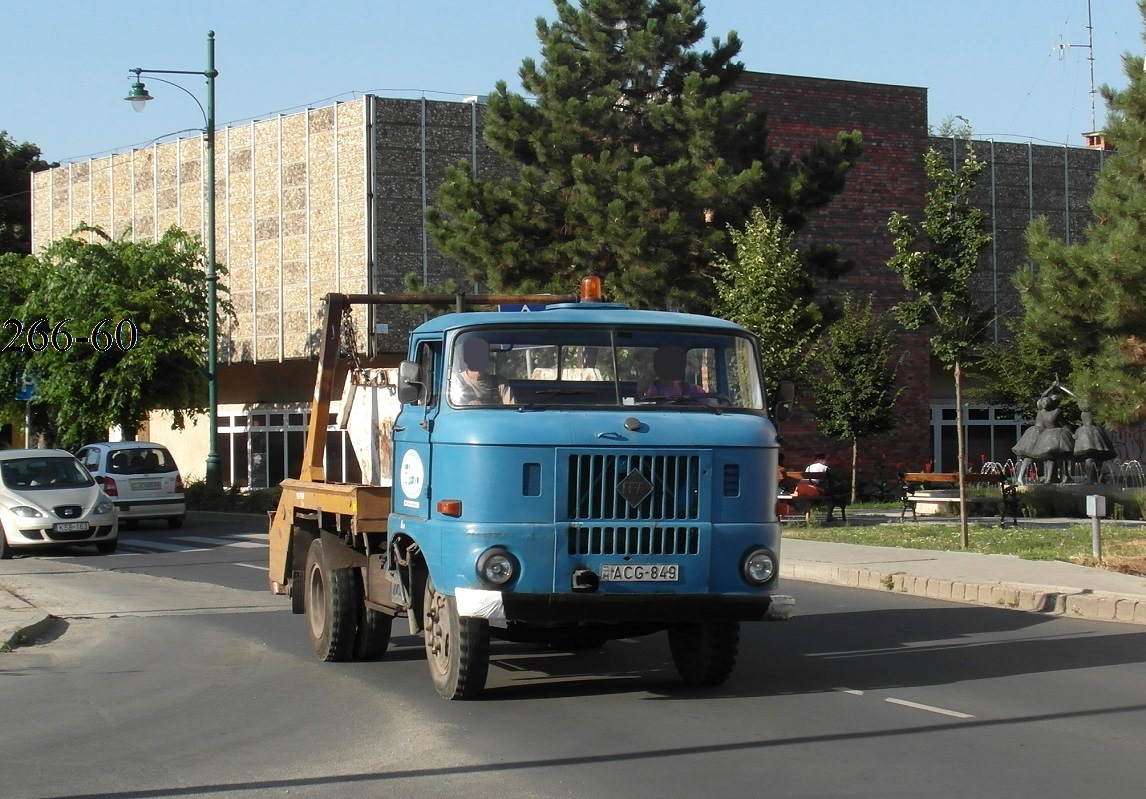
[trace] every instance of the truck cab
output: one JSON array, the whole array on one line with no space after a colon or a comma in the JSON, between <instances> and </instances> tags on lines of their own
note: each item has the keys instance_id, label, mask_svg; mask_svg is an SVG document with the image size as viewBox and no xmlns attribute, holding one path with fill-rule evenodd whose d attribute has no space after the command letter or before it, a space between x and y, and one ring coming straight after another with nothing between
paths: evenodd
<instances>
[{"instance_id":1,"label":"truck cab","mask_svg":"<svg viewBox=\"0 0 1146 799\"><path fill-rule=\"evenodd\" d=\"M775 513L777 439L765 409L756 340L745 330L725 320L686 314L632 310L620 304L584 301L551 305L539 311L449 314L432 320L413 331L408 360L399 369L398 395L402 405L393 432L395 486L388 525L393 564L418 559L424 568L423 612L429 637L439 625L436 681L447 694L460 690L455 682L485 682L481 664L473 675L457 674L457 661L473 662L448 651L453 630L466 630L455 642L492 637L578 646L668 628L678 666L687 680L709 684L725 680L734 663L739 621L763 619L777 582L780 529Z\"/></svg>"}]
</instances>

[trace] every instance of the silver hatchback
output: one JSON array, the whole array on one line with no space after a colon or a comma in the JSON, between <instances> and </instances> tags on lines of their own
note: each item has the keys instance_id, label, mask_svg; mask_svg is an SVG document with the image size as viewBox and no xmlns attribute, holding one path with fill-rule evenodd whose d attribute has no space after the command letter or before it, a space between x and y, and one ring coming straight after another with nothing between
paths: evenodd
<instances>
[{"instance_id":1,"label":"silver hatchback","mask_svg":"<svg viewBox=\"0 0 1146 799\"><path fill-rule=\"evenodd\" d=\"M92 474L116 506L123 526L132 527L140 520L152 519L165 520L172 529L182 526L186 513L184 486L179 470L169 451L161 444L137 441L93 443L83 447L76 456Z\"/></svg>"}]
</instances>

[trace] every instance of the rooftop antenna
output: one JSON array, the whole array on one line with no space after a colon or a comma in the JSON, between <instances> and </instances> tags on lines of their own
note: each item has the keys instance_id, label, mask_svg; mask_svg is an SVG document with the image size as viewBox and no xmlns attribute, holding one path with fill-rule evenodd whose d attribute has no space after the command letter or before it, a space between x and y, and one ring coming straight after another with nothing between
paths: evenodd
<instances>
[{"instance_id":1,"label":"rooftop antenna","mask_svg":"<svg viewBox=\"0 0 1146 799\"><path fill-rule=\"evenodd\" d=\"M1061 59L1067 49L1074 47L1082 47L1088 49L1088 55L1090 78L1091 132L1097 132L1096 113L1096 93L1094 75L1094 60L1092 12L1092 0L1087 0L1087 7L1088 21L1087 25L1088 37L1088 43L1084 45L1066 43L1060 40L1058 48Z\"/></svg>"}]
</instances>

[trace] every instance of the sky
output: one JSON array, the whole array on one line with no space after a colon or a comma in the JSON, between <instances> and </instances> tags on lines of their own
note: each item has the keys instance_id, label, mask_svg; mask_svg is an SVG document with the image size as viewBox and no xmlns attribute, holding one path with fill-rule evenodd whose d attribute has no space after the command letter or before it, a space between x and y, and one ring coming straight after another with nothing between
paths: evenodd
<instances>
[{"instance_id":1,"label":"sky","mask_svg":"<svg viewBox=\"0 0 1146 799\"><path fill-rule=\"evenodd\" d=\"M0 124L12 140L38 145L45 160L67 163L124 151L178 134L192 135L206 123L195 101L207 103L204 77L162 75L181 84L186 92L144 77L154 101L139 115L122 99L130 89L130 68L203 72L207 67L207 31L216 33L216 117L218 128L368 95L453 101L491 93L498 79L520 91L518 70L524 58L539 56L535 19L555 17L552 0L131 0L0 0L5 29L0 54ZM975 138L1082 146L1084 133L1102 127L1106 111L1100 94L1095 96L1095 120L1091 114L1091 54L1095 86L1126 87L1122 54L1143 55L1143 19L1134 0L1089 0L1079 0L708 0L704 6L709 38L736 31L743 43L739 59L751 71L927 88L930 125L960 116L970 124Z\"/></svg>"}]
</instances>

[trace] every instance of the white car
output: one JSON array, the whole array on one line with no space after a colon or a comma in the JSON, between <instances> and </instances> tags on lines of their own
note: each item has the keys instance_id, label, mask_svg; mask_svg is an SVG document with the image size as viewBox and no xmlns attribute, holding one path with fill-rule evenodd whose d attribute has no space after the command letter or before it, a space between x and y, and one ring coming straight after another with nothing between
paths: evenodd
<instances>
[{"instance_id":1,"label":"white car","mask_svg":"<svg viewBox=\"0 0 1146 799\"><path fill-rule=\"evenodd\" d=\"M0 525L3 529L0 538L0 559L10 558L18 549L76 544L94 544L102 555L114 552L118 542L118 521L115 506L90 474L70 452L51 449L0 449Z\"/></svg>"},{"instance_id":2,"label":"white car","mask_svg":"<svg viewBox=\"0 0 1146 799\"><path fill-rule=\"evenodd\" d=\"M125 526L132 527L139 521L150 519L165 520L171 529L181 527L187 514L183 480L173 457L163 445L146 441L96 442L84 446L76 456L101 485L104 491L113 501Z\"/></svg>"}]
</instances>

